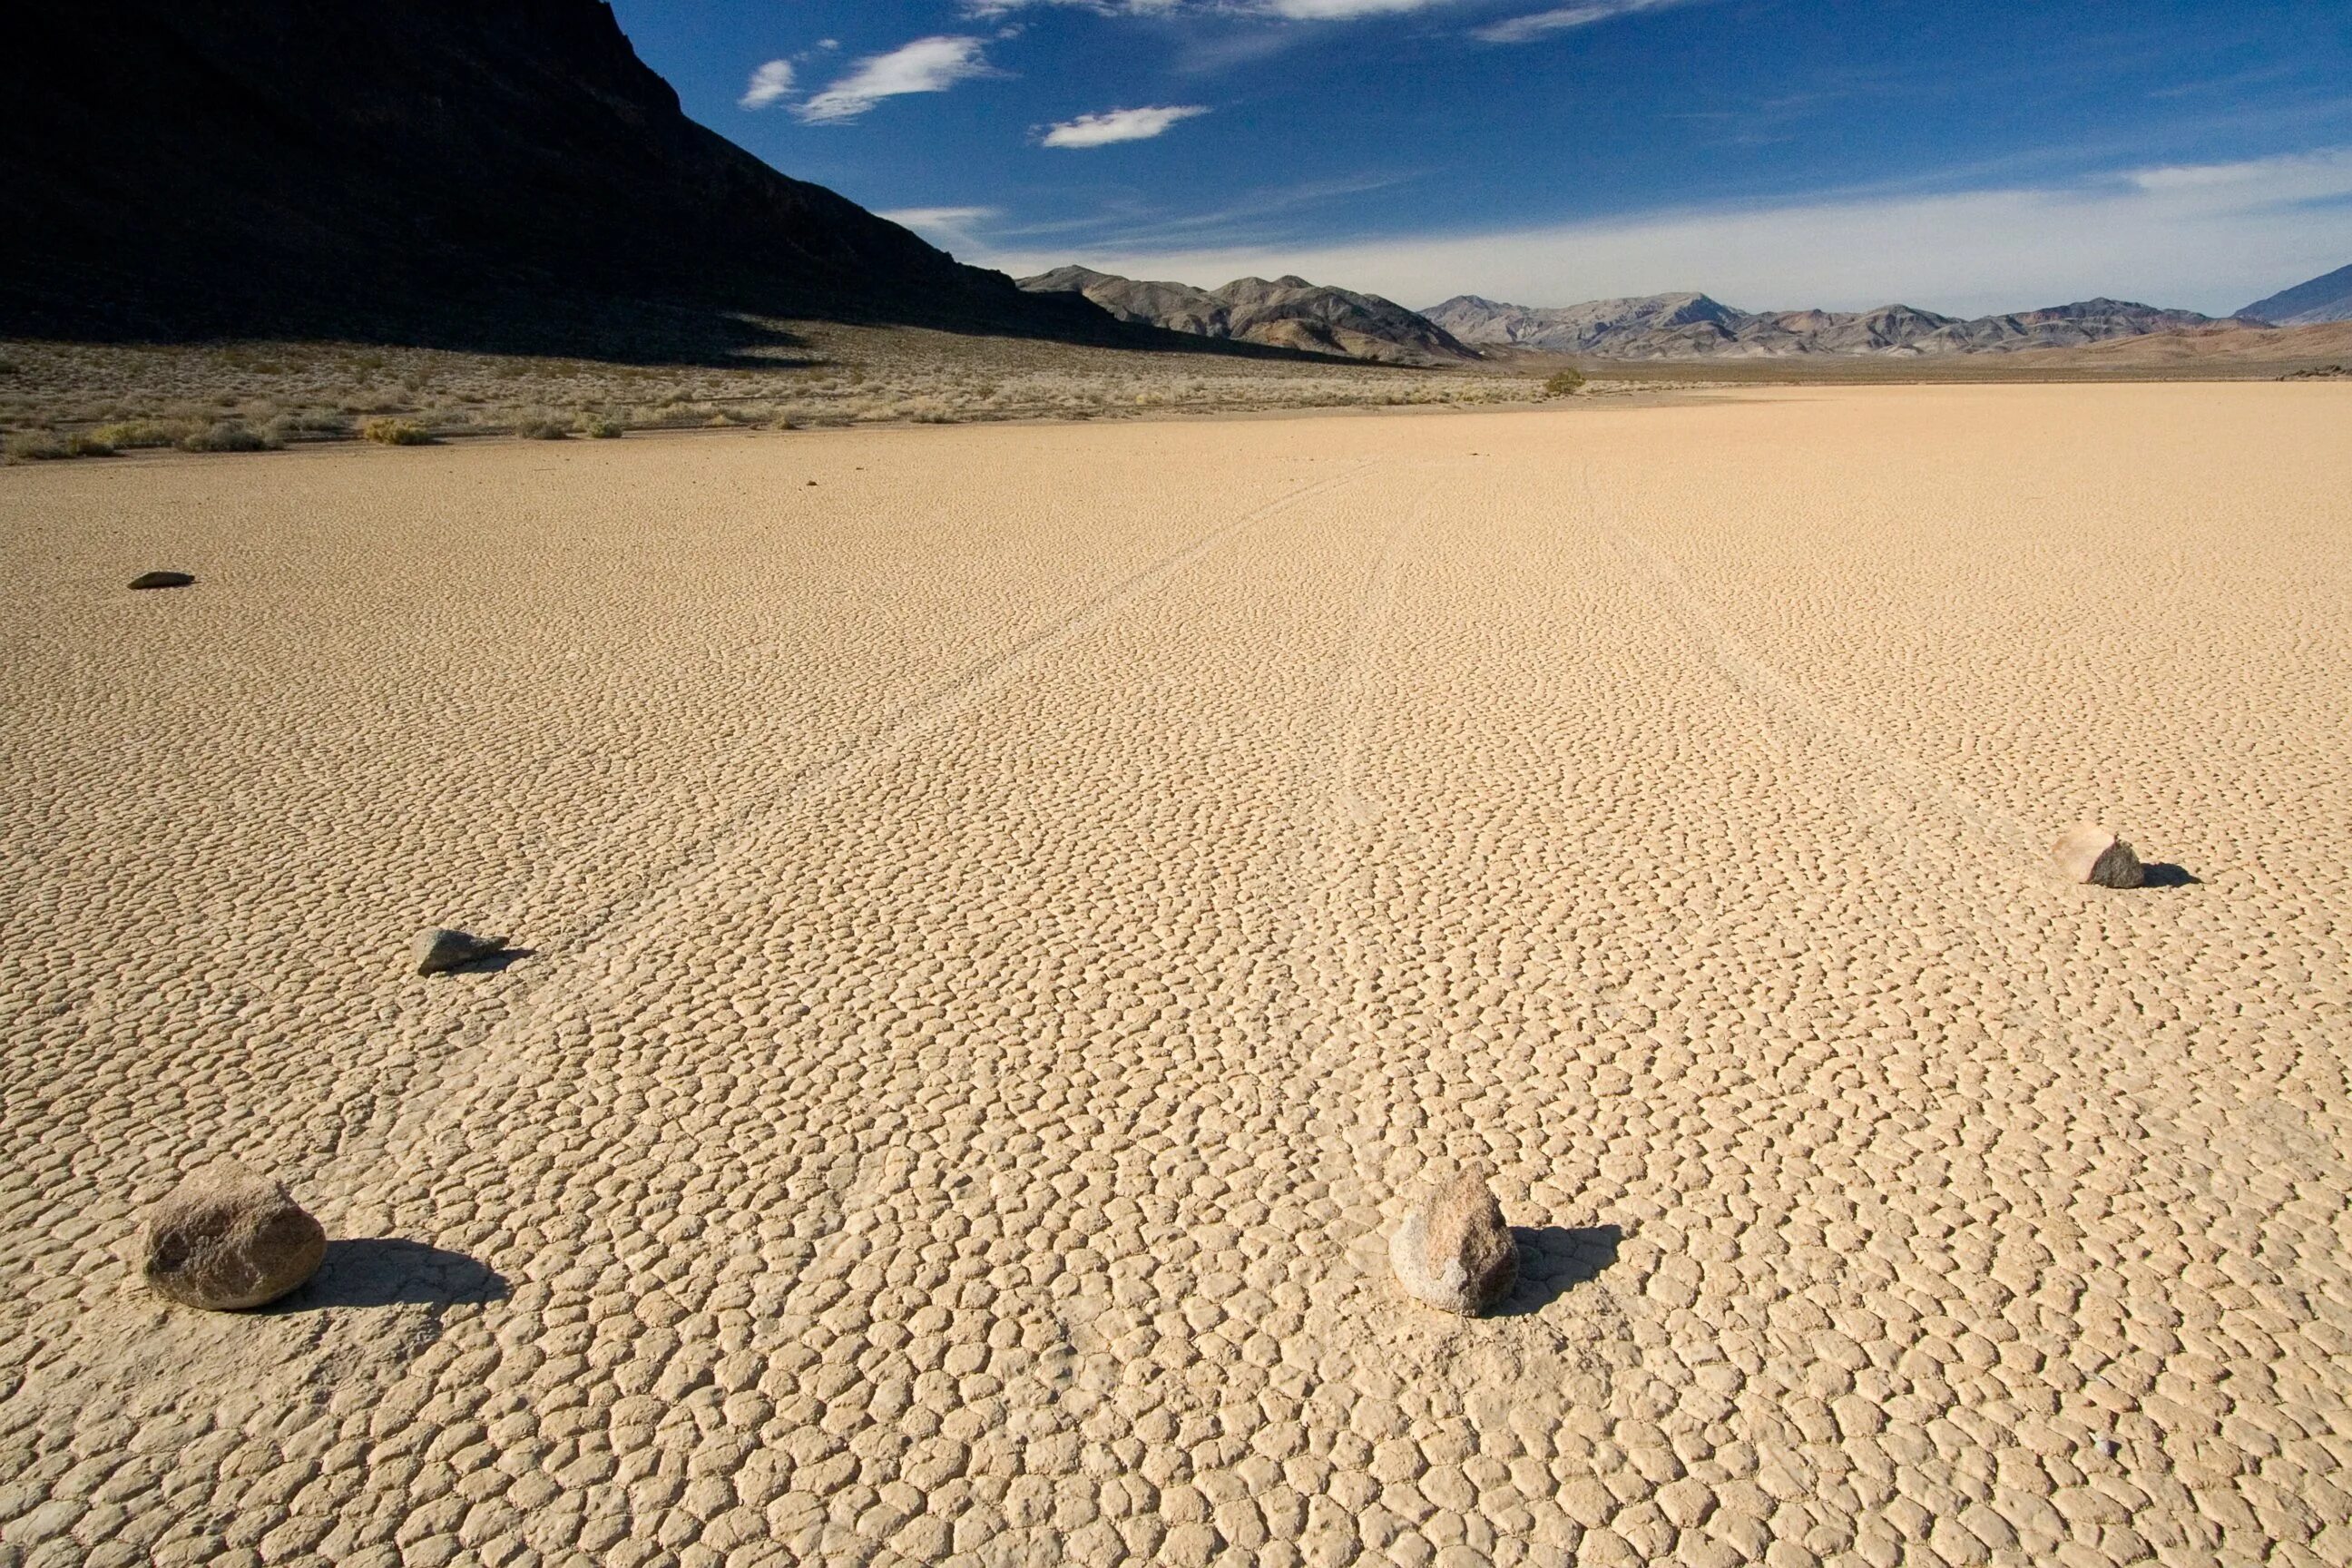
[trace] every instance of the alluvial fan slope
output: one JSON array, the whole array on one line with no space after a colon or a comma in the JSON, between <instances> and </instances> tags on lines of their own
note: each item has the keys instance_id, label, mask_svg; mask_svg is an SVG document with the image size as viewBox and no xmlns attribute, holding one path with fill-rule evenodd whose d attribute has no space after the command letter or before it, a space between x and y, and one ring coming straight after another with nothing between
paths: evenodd
<instances>
[{"instance_id":1,"label":"alluvial fan slope","mask_svg":"<svg viewBox=\"0 0 2352 1568\"><path fill-rule=\"evenodd\" d=\"M1477 416L690 437L57 465L0 475L0 899L12 912L0 958L0 1558L9 1563L972 1562L2043 1563L2347 1560L2352 1339L2346 1162L2352 790L2352 395L2322 386L1807 390L1687 405ZM256 1315L197 1314L144 1295L127 1259L142 1208L217 1154L279 1175L336 1241L310 1285ZM1495 1317L1433 1313L1395 1288L1383 1237L1428 1181L1475 1161L1520 1232L1520 1281ZM2063 885L2042 860L2051 837L2093 816L2170 874L2131 894ZM500 932L530 952L499 969L419 978L406 943L432 924ZM121 587L156 565L198 579L169 595Z\"/></svg>"}]
</instances>

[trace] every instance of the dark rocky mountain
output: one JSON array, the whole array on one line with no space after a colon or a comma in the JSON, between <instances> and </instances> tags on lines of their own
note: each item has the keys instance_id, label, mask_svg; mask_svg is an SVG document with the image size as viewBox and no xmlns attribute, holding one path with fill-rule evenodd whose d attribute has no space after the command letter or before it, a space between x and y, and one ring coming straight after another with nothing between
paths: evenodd
<instances>
[{"instance_id":1,"label":"dark rocky mountain","mask_svg":"<svg viewBox=\"0 0 2352 1568\"><path fill-rule=\"evenodd\" d=\"M2352 264L2245 306L2236 314L2281 326L2296 326L2352 320Z\"/></svg>"},{"instance_id":2,"label":"dark rocky mountain","mask_svg":"<svg viewBox=\"0 0 2352 1568\"><path fill-rule=\"evenodd\" d=\"M1181 283L1139 281L1071 265L1019 281L1022 289L1045 295L1080 294L1122 321L1151 325L1186 333L1391 363L1427 365L1467 363L1480 356L1428 319L1380 297L1308 282L1293 275L1272 280L1243 278L1213 291Z\"/></svg>"},{"instance_id":3,"label":"dark rocky mountain","mask_svg":"<svg viewBox=\"0 0 2352 1568\"><path fill-rule=\"evenodd\" d=\"M111 0L106 5L32 7L11 21L0 68L0 335L82 338L330 337L541 352L676 353L684 338L757 338L733 313L882 321L1097 341L1132 335L1078 301L1023 292L1003 275L970 268L824 188L789 178L683 115L674 89L640 61L602 0Z\"/></svg>"},{"instance_id":4,"label":"dark rocky mountain","mask_svg":"<svg viewBox=\"0 0 2352 1568\"><path fill-rule=\"evenodd\" d=\"M1643 297L1599 300L1562 308L1533 308L1502 303L1470 295L1458 296L1423 313L1463 342L1483 346L1511 346L1561 353L1594 353L1596 344L1636 339L1706 344L1720 342L1743 314L1698 293L1670 293Z\"/></svg>"},{"instance_id":5,"label":"dark rocky mountain","mask_svg":"<svg viewBox=\"0 0 2352 1568\"><path fill-rule=\"evenodd\" d=\"M1770 357L1809 354L1935 355L2072 346L2155 332L2252 326L2255 323L2103 299L2019 313L1960 320L1898 304L1856 312L1812 310L1747 312L1722 304L1701 293L1678 293L1592 301L1558 309L1528 308L1461 295L1426 312L1427 318L1465 343L1630 360L1699 357Z\"/></svg>"}]
</instances>

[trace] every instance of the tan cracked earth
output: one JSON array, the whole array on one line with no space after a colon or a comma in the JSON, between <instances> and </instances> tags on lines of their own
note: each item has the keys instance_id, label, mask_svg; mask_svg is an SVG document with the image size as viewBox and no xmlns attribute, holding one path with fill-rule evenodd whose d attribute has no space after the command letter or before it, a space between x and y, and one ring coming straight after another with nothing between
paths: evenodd
<instances>
[{"instance_id":1,"label":"tan cracked earth","mask_svg":"<svg viewBox=\"0 0 2352 1568\"><path fill-rule=\"evenodd\" d=\"M0 1563L2342 1563L2352 1559L2347 948L2352 905L2352 387L1843 388L1525 414L721 437L83 463L0 476L5 769ZM207 1316L146 1298L122 1259L141 1211L196 1159L226 1152L281 1174L339 1239L318 1279L276 1310ZM1487 1161L1528 1263L1502 1315L1463 1322L1410 1304L1387 1278L1381 1237L1429 1177ZM2160 885L2125 894L2061 885L2042 849L2084 816L2133 838ZM494 972L421 980L405 959L416 928L450 921L516 938L531 954ZM192 589L124 593L148 567L194 571Z\"/></svg>"}]
</instances>

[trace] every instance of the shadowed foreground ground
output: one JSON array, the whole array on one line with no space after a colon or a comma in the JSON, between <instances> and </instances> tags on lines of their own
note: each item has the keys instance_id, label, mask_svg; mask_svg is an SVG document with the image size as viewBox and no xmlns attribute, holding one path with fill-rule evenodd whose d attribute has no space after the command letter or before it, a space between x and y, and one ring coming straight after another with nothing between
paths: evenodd
<instances>
[{"instance_id":1,"label":"shadowed foreground ground","mask_svg":"<svg viewBox=\"0 0 2352 1568\"><path fill-rule=\"evenodd\" d=\"M0 955L0 1563L1267 1562L2340 1563L2352 1558L2346 932L2352 917L2352 389L2317 386L1833 389L1529 414L710 437L50 465L0 474L0 901L13 912ZM341 1240L312 1287L262 1314L206 1317L145 1299L119 1257L142 1205L219 1152L276 1169ZM1503 1315L1456 1322L1393 1292L1380 1239L1423 1178L1470 1157L1490 1162L1528 1265ZM2040 861L2048 837L2094 814L2179 871L2129 895L2056 885ZM497 972L420 981L403 960L415 928L457 922L535 950ZM124 594L148 567L193 570L194 588Z\"/></svg>"}]
</instances>

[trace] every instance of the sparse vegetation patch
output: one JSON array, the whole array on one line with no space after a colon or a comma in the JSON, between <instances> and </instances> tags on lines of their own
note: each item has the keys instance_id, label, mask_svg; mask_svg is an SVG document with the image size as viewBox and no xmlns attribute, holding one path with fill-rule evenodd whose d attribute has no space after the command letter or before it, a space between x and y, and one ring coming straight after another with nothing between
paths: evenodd
<instances>
[{"instance_id":1,"label":"sparse vegetation patch","mask_svg":"<svg viewBox=\"0 0 2352 1568\"><path fill-rule=\"evenodd\" d=\"M283 443L236 420L221 420L203 430L192 433L183 438L179 444L183 449L192 452L249 452L271 449Z\"/></svg>"},{"instance_id":2,"label":"sparse vegetation patch","mask_svg":"<svg viewBox=\"0 0 2352 1568\"><path fill-rule=\"evenodd\" d=\"M51 431L26 431L9 435L0 446L0 458L10 463L54 460L114 455L115 447L93 433L60 434Z\"/></svg>"},{"instance_id":3,"label":"sparse vegetation patch","mask_svg":"<svg viewBox=\"0 0 2352 1568\"><path fill-rule=\"evenodd\" d=\"M435 437L425 426L413 420L389 417L376 417L366 420L359 429L363 439L385 446L416 446L430 443Z\"/></svg>"}]
</instances>

